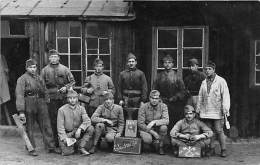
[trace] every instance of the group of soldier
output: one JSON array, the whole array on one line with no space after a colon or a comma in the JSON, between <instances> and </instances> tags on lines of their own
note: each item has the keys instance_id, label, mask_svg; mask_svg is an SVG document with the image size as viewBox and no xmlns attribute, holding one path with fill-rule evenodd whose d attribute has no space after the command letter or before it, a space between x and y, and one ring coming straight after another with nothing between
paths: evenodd
<instances>
[{"instance_id":1,"label":"group of soldier","mask_svg":"<svg viewBox=\"0 0 260 165\"><path fill-rule=\"evenodd\" d=\"M29 139L35 149L35 143L33 135L34 131L34 123L37 122L42 133L45 146L48 152L59 153L63 155L69 155L77 151L84 155L95 153L100 142L102 136L111 147L116 137L123 136L126 115L125 108L133 107L139 109L133 115L133 119L137 120L138 130L139 136L142 140L144 144L152 145L159 154L164 154L164 141L169 132L174 155L178 155L178 146L198 146L205 150L209 154L213 154L214 150L214 135L217 135L220 143L222 157L227 157L224 132L223 130L224 116L229 116L230 98L226 81L215 73L216 65L211 62L206 63L205 73L198 70L199 63L197 59L190 59L190 73L183 80L173 68L174 62L170 55L166 55L163 59L164 70L158 74L148 98L148 90L146 78L144 73L136 67L137 60L134 54L130 53L127 58L127 69L121 72L119 76L118 89L118 104L114 104L115 87L111 78L103 73L104 65L102 59L95 59L93 66L95 71L92 75L88 76L80 90L81 95L90 97L89 103L82 106L79 102L79 94L73 88L75 85L75 81L70 69L61 64L59 55L56 50L49 50L49 64L42 69L39 76L37 72L37 63L32 59L26 60L26 72L17 80L16 93L16 105L20 119L26 123L26 129ZM37 156L36 150L31 150L28 155ZM70 146L68 141L75 138L77 142ZM180 118L184 114L185 118Z\"/></svg>"}]
</instances>

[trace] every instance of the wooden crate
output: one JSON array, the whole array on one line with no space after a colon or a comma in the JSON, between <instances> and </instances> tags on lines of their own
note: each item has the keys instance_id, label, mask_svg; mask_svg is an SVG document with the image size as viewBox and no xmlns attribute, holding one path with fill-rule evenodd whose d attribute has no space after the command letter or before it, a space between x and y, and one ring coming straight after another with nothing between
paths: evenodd
<instances>
[{"instance_id":1,"label":"wooden crate","mask_svg":"<svg viewBox=\"0 0 260 165\"><path fill-rule=\"evenodd\" d=\"M200 147L190 146L179 146L179 157L191 157L189 158L196 157L201 157L201 149Z\"/></svg>"},{"instance_id":2,"label":"wooden crate","mask_svg":"<svg viewBox=\"0 0 260 165\"><path fill-rule=\"evenodd\" d=\"M141 152L141 140L140 138L126 137L116 137L114 143L114 147L113 151L117 153L132 154L140 154Z\"/></svg>"}]
</instances>

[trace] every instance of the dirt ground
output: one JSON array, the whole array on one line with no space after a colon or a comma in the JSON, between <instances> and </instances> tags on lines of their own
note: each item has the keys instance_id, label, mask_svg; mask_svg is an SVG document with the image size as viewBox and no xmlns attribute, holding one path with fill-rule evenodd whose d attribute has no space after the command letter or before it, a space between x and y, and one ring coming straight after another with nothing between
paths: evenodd
<instances>
[{"instance_id":1,"label":"dirt ground","mask_svg":"<svg viewBox=\"0 0 260 165\"><path fill-rule=\"evenodd\" d=\"M247 141L247 140L236 143L228 143L228 152L229 156L226 158L222 158L217 155L209 158L191 158L187 159L183 158L176 158L170 153L166 153L168 154L163 156L152 153L145 152L140 155L133 155L117 154L103 151L99 151L95 154L88 156L83 157L83 156L77 154L70 156L63 156L56 154L49 154L45 152L40 138L38 141L38 147L37 149L40 155L37 157L33 157L29 156L25 150L21 138L17 137L0 137L0 165L169 165L167 164L176 165L238 165L242 164L251 165L260 165L260 140ZM219 149L217 149L217 153L219 153Z\"/></svg>"}]
</instances>

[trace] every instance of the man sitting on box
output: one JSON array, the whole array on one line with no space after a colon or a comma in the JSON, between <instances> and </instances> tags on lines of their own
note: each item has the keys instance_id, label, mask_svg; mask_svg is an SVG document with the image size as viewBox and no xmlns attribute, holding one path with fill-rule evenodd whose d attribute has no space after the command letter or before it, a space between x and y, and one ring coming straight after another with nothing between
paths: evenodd
<instances>
[{"instance_id":1,"label":"man sitting on box","mask_svg":"<svg viewBox=\"0 0 260 165\"><path fill-rule=\"evenodd\" d=\"M149 102L146 103L141 106L138 113L138 126L140 130L139 132L142 139L144 143L149 144L154 143L156 151L161 155L165 154L164 153L163 146L163 142L164 138L167 134L167 126L169 122L168 108L167 108L166 104L162 103L160 99L160 92L156 90L152 90L150 93Z\"/></svg>"},{"instance_id":2,"label":"man sitting on box","mask_svg":"<svg viewBox=\"0 0 260 165\"><path fill-rule=\"evenodd\" d=\"M101 135L105 135L105 138L108 143L111 144L114 142L115 137L119 137L122 135L125 123L124 120L123 110L121 106L114 104L114 97L112 93L108 91L104 96L104 103L98 107L94 113L91 118L92 121L95 126L94 146L92 152L96 152L96 147Z\"/></svg>"},{"instance_id":3,"label":"man sitting on box","mask_svg":"<svg viewBox=\"0 0 260 165\"><path fill-rule=\"evenodd\" d=\"M185 118L177 122L172 129L170 133L172 146L173 146L173 151L175 156L179 155L178 154L178 150L180 146L191 146L200 147L203 151L210 143L210 137L214 136L212 131L207 125L195 118L195 112L194 108L190 105L185 105L184 110Z\"/></svg>"}]
</instances>

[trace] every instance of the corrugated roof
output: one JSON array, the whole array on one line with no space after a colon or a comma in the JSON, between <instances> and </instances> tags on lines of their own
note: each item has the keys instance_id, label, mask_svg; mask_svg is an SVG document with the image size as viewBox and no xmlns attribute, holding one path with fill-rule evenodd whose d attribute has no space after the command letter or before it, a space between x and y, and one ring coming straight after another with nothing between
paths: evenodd
<instances>
[{"instance_id":1,"label":"corrugated roof","mask_svg":"<svg viewBox=\"0 0 260 165\"><path fill-rule=\"evenodd\" d=\"M68 16L97 17L124 17L133 18L135 13L132 12L130 2L125 2L122 0L0 0L0 14L3 16L38 16L61 17Z\"/></svg>"}]
</instances>

